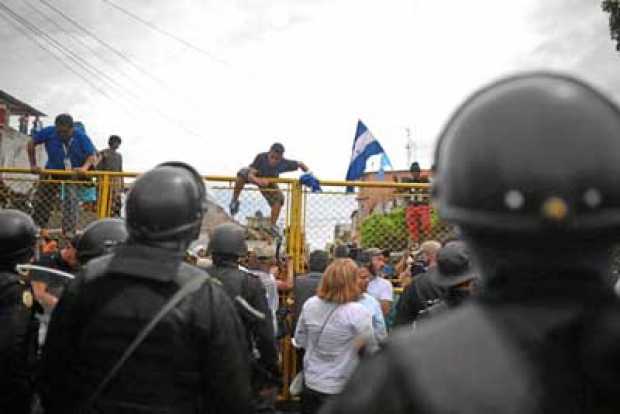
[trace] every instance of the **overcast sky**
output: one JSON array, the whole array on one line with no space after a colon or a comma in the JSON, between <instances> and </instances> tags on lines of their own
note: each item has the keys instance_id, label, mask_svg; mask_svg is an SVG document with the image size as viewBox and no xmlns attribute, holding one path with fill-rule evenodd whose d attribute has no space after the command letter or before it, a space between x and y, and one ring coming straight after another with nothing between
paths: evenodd
<instances>
[{"instance_id":1,"label":"overcast sky","mask_svg":"<svg viewBox=\"0 0 620 414\"><path fill-rule=\"evenodd\" d=\"M103 0L47 0L115 49L104 47L37 0L1 0L5 4L100 71L98 76L88 75L81 64L62 58L73 70L89 78L99 92L4 20L0 20L0 88L52 116L67 111L83 122L98 148L106 146L108 134L122 135L126 170L141 171L167 159L181 159L196 165L203 174L231 175L276 140L284 143L288 157L304 160L320 178L342 179L346 173L357 119L362 119L387 150L395 168L406 168L405 128L410 127L422 167L429 167L434 143L441 126L459 102L483 83L516 70L554 69L582 76L620 100L620 57L609 37L608 15L601 11L599 0L382 0L300 0L278 1L256 0L111 0L145 20L200 49L201 53L157 32L122 13ZM122 91L106 86L106 77L122 85Z\"/></svg>"}]
</instances>

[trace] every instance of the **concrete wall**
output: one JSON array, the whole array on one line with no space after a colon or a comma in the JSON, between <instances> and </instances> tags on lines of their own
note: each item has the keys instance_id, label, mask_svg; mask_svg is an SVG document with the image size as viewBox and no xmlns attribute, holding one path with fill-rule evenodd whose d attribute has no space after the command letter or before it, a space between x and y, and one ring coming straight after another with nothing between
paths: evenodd
<instances>
[{"instance_id":1,"label":"concrete wall","mask_svg":"<svg viewBox=\"0 0 620 414\"><path fill-rule=\"evenodd\" d=\"M4 128L0 130L0 168L30 168L27 152L27 144L31 137L23 134L11 128ZM22 194L29 191L37 177L32 175L0 173L0 178L11 190ZM43 147L39 146L37 149L37 161L39 166L44 166L47 159L47 156Z\"/></svg>"}]
</instances>

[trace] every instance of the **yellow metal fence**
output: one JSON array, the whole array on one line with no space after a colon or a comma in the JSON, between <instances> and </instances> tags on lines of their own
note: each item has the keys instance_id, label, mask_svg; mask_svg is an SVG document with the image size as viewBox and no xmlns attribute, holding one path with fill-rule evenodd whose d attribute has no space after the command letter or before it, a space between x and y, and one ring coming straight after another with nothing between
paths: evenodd
<instances>
[{"instance_id":1,"label":"yellow metal fence","mask_svg":"<svg viewBox=\"0 0 620 414\"><path fill-rule=\"evenodd\" d=\"M313 193L306 189L296 179L276 179L285 199L278 225L284 235L286 252L293 261L296 273L304 271L307 254L313 249L329 249L339 244L345 244L362 249L372 247L397 252L418 247L423 241L433 239L442 241L454 236L452 228L438 219L431 205L428 184L417 184L382 182L321 181L322 192ZM69 171L48 170L36 176L26 169L0 169L0 208L16 208L31 214L39 226L60 233L70 234L83 228L90 222L98 218L123 215L123 202L135 179L140 174L92 171L79 176ZM211 211L205 223L206 233L219 223L232 220L249 228L250 237L257 239L266 237L270 213L269 205L255 186L247 184L240 196L240 212L234 217L229 217L228 211L233 192L235 177L223 176L204 176L208 188ZM355 190L347 193L347 186Z\"/></svg>"},{"instance_id":2,"label":"yellow metal fence","mask_svg":"<svg viewBox=\"0 0 620 414\"><path fill-rule=\"evenodd\" d=\"M283 246L292 263L294 274L305 272L308 253L315 249L331 249L340 244L347 244L355 250L375 247L397 253L418 248L423 241L432 239L443 241L454 236L453 229L438 220L431 205L428 184L409 184L389 182L365 182L321 181L322 192L312 193L294 179L276 179L284 198L284 203L278 224L284 236ZM139 174L92 171L79 176L69 171L46 171L36 175L25 169L0 169L0 208L15 208L31 214L39 226L67 237L98 218L122 216L125 197ZM222 222L233 221L248 227L248 238L260 242L274 242L268 232L270 212L269 205L255 186L248 184L240 195L240 212L234 217L229 216L228 211L234 188L236 177L220 176L205 176L209 197L209 208L203 229L206 234ZM296 353L291 344L289 335L282 339L281 344L284 386L280 396L289 399L288 385L296 372ZM289 307L295 299L291 292L285 292L281 301ZM356 191L347 193L347 186Z\"/></svg>"}]
</instances>

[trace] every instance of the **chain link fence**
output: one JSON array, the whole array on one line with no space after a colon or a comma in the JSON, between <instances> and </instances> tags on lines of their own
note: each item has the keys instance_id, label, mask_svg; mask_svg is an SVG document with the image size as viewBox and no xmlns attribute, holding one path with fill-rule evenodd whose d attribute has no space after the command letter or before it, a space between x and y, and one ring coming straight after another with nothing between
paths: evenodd
<instances>
[{"instance_id":1,"label":"chain link fence","mask_svg":"<svg viewBox=\"0 0 620 414\"><path fill-rule=\"evenodd\" d=\"M430 200L429 187L417 188L401 184L375 186L371 183L360 183L353 187L354 192L347 192L345 185L326 185L322 183L323 191L319 193L304 192L304 210L302 226L307 250L322 249L331 250L335 245L345 244L362 249L373 247L383 250L400 251L407 249L417 249L425 240L436 240L442 242L455 236L453 227L439 220ZM414 199L411 191L416 190Z\"/></svg>"},{"instance_id":2,"label":"chain link fence","mask_svg":"<svg viewBox=\"0 0 620 414\"><path fill-rule=\"evenodd\" d=\"M234 217L229 214L230 203L233 198L235 177L206 177L211 210L205 220L204 233L210 233L215 226L224 222L235 222L247 228L249 241L275 243L271 225L271 210L269 201L281 196L284 202L276 224L284 240L284 244L290 256L304 256L313 249L332 249L335 245L346 244L363 249L373 247L391 251L413 250L426 240L444 241L454 237L454 229L439 220L430 202L428 185L373 183L322 182L323 191L316 193L305 191L295 180L279 180L278 189L260 189L253 185L246 185L239 197L239 211ZM93 172L86 177L77 178L67 173L57 172L36 176L27 172L8 169L0 172L0 208L15 208L32 215L39 226L58 233L71 234L84 228L87 224L100 217L124 217L124 202L137 174ZM302 271L304 257L296 257L296 271ZM347 185L354 185L352 192L347 192Z\"/></svg>"},{"instance_id":3,"label":"chain link fence","mask_svg":"<svg viewBox=\"0 0 620 414\"><path fill-rule=\"evenodd\" d=\"M47 230L51 234L57 233L70 236L98 218L98 195L100 188L96 177L88 177L78 178L67 175L43 175L39 177L28 174L2 174L0 181L0 207L18 209L32 216L38 226Z\"/></svg>"}]
</instances>

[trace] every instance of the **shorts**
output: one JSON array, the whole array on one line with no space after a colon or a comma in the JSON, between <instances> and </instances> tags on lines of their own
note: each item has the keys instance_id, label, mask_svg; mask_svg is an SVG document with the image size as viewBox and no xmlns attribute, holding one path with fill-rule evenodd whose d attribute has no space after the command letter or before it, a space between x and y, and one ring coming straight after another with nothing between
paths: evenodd
<instances>
[{"instance_id":1,"label":"shorts","mask_svg":"<svg viewBox=\"0 0 620 414\"><path fill-rule=\"evenodd\" d=\"M276 183L270 183L269 185L258 188L262 195L268 203L271 208L276 204L283 205L285 200L282 192ZM242 168L237 174L238 177L243 178L246 183L249 182L249 176L250 168Z\"/></svg>"}]
</instances>

